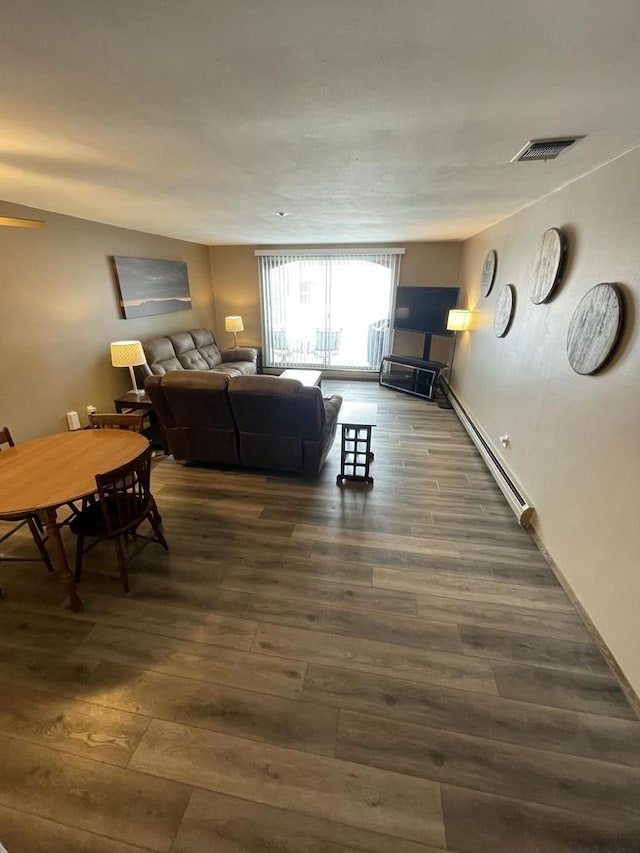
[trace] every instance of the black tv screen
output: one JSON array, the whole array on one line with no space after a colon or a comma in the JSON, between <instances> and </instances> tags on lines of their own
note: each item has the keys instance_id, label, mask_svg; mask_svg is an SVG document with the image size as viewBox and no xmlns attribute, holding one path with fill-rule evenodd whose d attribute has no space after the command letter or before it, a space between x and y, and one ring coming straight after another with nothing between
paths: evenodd
<instances>
[{"instance_id":1,"label":"black tv screen","mask_svg":"<svg viewBox=\"0 0 640 853\"><path fill-rule=\"evenodd\" d=\"M394 328L398 330L406 330L438 335L451 335L454 333L446 330L448 311L457 307L459 288L431 287L398 287L396 294L396 301L394 321Z\"/></svg>"}]
</instances>

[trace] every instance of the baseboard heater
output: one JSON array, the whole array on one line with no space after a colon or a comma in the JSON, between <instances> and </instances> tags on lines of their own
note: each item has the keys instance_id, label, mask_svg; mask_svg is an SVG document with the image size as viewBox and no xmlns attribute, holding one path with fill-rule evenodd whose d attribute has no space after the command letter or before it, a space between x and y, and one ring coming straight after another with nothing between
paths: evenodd
<instances>
[{"instance_id":1,"label":"baseboard heater","mask_svg":"<svg viewBox=\"0 0 640 853\"><path fill-rule=\"evenodd\" d=\"M460 421L474 443L477 449L517 518L521 526L528 527L534 510L524 495L521 489L514 481L512 477L498 457L488 441L466 411L448 384L442 381L446 391L446 395Z\"/></svg>"}]
</instances>

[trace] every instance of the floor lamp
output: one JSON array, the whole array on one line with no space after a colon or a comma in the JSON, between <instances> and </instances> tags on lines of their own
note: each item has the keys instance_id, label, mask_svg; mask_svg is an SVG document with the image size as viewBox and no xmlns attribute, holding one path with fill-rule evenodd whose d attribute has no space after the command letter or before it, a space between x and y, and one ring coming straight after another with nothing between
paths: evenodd
<instances>
[{"instance_id":1,"label":"floor lamp","mask_svg":"<svg viewBox=\"0 0 640 853\"><path fill-rule=\"evenodd\" d=\"M453 309L448 312L447 323L446 329L454 332L453 348L449 370L449 376L447 382L447 391L450 387L450 383L455 355L457 332L464 331L470 330L473 313L470 309ZM446 393L444 401L439 404L439 407L449 409L453 408Z\"/></svg>"}]
</instances>

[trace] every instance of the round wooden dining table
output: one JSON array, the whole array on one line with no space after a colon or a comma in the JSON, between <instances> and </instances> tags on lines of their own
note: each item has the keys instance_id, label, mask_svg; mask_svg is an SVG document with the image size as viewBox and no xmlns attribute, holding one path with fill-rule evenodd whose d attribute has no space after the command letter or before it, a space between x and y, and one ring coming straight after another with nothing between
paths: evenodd
<instances>
[{"instance_id":1,"label":"round wooden dining table","mask_svg":"<svg viewBox=\"0 0 640 853\"><path fill-rule=\"evenodd\" d=\"M147 448L149 442L144 436L127 430L107 429L90 429L51 435L26 442L0 452L0 516L36 514L44 521L53 564L60 576L68 596L71 610L79 611L84 608L77 593L75 580L69 566L57 519L57 508L96 493L95 475L112 470L133 460Z\"/></svg>"}]
</instances>

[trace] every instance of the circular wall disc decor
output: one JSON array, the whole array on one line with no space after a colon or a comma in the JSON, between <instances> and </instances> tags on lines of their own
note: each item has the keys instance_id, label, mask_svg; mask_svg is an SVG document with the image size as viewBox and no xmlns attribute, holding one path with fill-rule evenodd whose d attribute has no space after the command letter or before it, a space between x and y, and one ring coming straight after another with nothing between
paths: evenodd
<instances>
[{"instance_id":1,"label":"circular wall disc decor","mask_svg":"<svg viewBox=\"0 0 640 853\"><path fill-rule=\"evenodd\" d=\"M623 316L623 304L620 291L615 285L608 283L601 283L590 289L583 297L575 310L569 325L567 337L567 353L570 364L574 371L583 375L593 374L604 366L613 353L621 332Z\"/></svg>"},{"instance_id":2,"label":"circular wall disc decor","mask_svg":"<svg viewBox=\"0 0 640 853\"><path fill-rule=\"evenodd\" d=\"M565 236L556 228L552 228L545 231L539 246L533 267L529 292L531 301L535 304L541 304L548 300L560 281L563 271L566 254L567 242Z\"/></svg>"},{"instance_id":3,"label":"circular wall disc decor","mask_svg":"<svg viewBox=\"0 0 640 853\"><path fill-rule=\"evenodd\" d=\"M497 254L495 250L490 250L486 257L482 268L481 279L481 292L484 297L488 296L492 288L495 278L497 263Z\"/></svg>"},{"instance_id":4,"label":"circular wall disc decor","mask_svg":"<svg viewBox=\"0 0 640 853\"><path fill-rule=\"evenodd\" d=\"M506 284L500 293L497 300L494 317L494 331L497 337L505 337L512 319L515 299L515 292L512 285Z\"/></svg>"}]
</instances>

